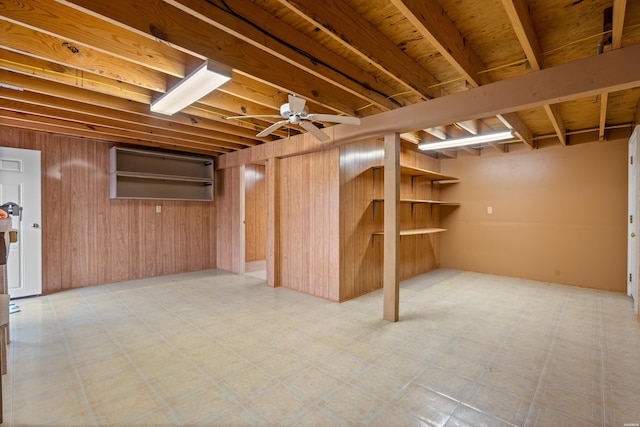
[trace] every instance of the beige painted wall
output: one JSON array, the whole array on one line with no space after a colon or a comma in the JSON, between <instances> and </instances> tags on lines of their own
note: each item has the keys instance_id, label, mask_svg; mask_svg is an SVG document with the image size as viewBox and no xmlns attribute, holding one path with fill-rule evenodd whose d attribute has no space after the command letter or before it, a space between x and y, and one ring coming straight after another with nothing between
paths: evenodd
<instances>
[{"instance_id":1,"label":"beige painted wall","mask_svg":"<svg viewBox=\"0 0 640 427\"><path fill-rule=\"evenodd\" d=\"M489 149L479 157L467 156L452 160L441 160L442 173L459 177L460 183L442 187L442 200L462 202L459 208L442 212L442 225L449 230L441 235L441 267L473 271L622 292L626 292L627 141L620 140L501 154ZM487 213L488 206L494 210L492 214Z\"/></svg>"}]
</instances>

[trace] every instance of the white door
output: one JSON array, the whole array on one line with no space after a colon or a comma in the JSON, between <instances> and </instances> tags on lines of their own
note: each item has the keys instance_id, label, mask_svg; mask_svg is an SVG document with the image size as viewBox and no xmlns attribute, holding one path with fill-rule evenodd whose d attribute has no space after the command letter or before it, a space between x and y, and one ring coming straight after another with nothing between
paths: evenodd
<instances>
[{"instance_id":1,"label":"white door","mask_svg":"<svg viewBox=\"0 0 640 427\"><path fill-rule=\"evenodd\" d=\"M638 258L640 254L640 218L638 215L640 211L638 204L640 200L638 196L638 191L640 191L640 168L638 163L640 162L639 148L640 142L640 126L637 126L632 134L629 142L628 197L628 274L627 278L628 282L627 294L633 297L635 314L638 315L638 284L640 281L640 263Z\"/></svg>"},{"instance_id":2,"label":"white door","mask_svg":"<svg viewBox=\"0 0 640 427\"><path fill-rule=\"evenodd\" d=\"M10 297L15 298L42 294L42 274L41 255L42 251L41 218L41 166L40 151L0 147L0 206L11 201L22 207L21 215L12 215L12 228L18 230L18 242L11 244L7 264L8 283Z\"/></svg>"}]
</instances>

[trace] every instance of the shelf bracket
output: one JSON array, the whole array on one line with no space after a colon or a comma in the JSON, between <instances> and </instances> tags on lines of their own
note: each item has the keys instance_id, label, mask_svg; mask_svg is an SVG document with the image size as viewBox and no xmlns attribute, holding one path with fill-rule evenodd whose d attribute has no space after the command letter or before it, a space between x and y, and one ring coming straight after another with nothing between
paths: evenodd
<instances>
[{"instance_id":1,"label":"shelf bracket","mask_svg":"<svg viewBox=\"0 0 640 427\"><path fill-rule=\"evenodd\" d=\"M373 172L373 186L375 190L376 173L379 169L383 169L380 167L374 167L372 168Z\"/></svg>"}]
</instances>

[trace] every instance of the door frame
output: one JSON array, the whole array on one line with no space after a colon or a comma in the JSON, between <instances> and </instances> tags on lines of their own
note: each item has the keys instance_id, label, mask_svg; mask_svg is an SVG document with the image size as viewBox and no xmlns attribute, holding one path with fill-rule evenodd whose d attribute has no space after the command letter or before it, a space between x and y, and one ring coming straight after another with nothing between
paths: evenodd
<instances>
[{"instance_id":1,"label":"door frame","mask_svg":"<svg viewBox=\"0 0 640 427\"><path fill-rule=\"evenodd\" d=\"M633 310L637 317L639 314L639 303L638 305L640 274L640 229L639 225L640 219L640 199L639 195L640 187L640 167L638 167L640 160L640 126L636 126L629 140L628 151L628 224L627 247L627 294L633 298Z\"/></svg>"},{"instance_id":2,"label":"door frame","mask_svg":"<svg viewBox=\"0 0 640 427\"><path fill-rule=\"evenodd\" d=\"M30 196L38 200L35 214L33 214L32 207L28 208L30 212L23 211L19 227L18 238L20 242L19 250L20 264L20 275L24 281L35 281L36 285L30 288L29 293L12 293L9 286L9 293L12 298L18 298L38 295L42 295L43 285L43 265L42 254L43 240L41 223L42 219L42 152L39 150L0 146L1 156L10 157L25 163L26 156L36 156L31 159L36 163L34 171L22 171L23 174L37 173L36 181L37 189L29 189ZM25 196L21 195L20 204L23 208Z\"/></svg>"}]
</instances>

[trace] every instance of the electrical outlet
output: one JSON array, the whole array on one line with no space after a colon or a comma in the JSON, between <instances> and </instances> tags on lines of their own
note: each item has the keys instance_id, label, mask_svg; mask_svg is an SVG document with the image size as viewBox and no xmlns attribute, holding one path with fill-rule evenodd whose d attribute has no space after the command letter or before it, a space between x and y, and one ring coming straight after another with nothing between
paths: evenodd
<instances>
[{"instance_id":1,"label":"electrical outlet","mask_svg":"<svg viewBox=\"0 0 640 427\"><path fill-rule=\"evenodd\" d=\"M487 214L491 214L493 213L493 209L490 205L488 208L487 206Z\"/></svg>"},{"instance_id":2,"label":"electrical outlet","mask_svg":"<svg viewBox=\"0 0 640 427\"><path fill-rule=\"evenodd\" d=\"M161 205L156 205L156 208L155 209L156 213L161 213Z\"/></svg>"}]
</instances>

